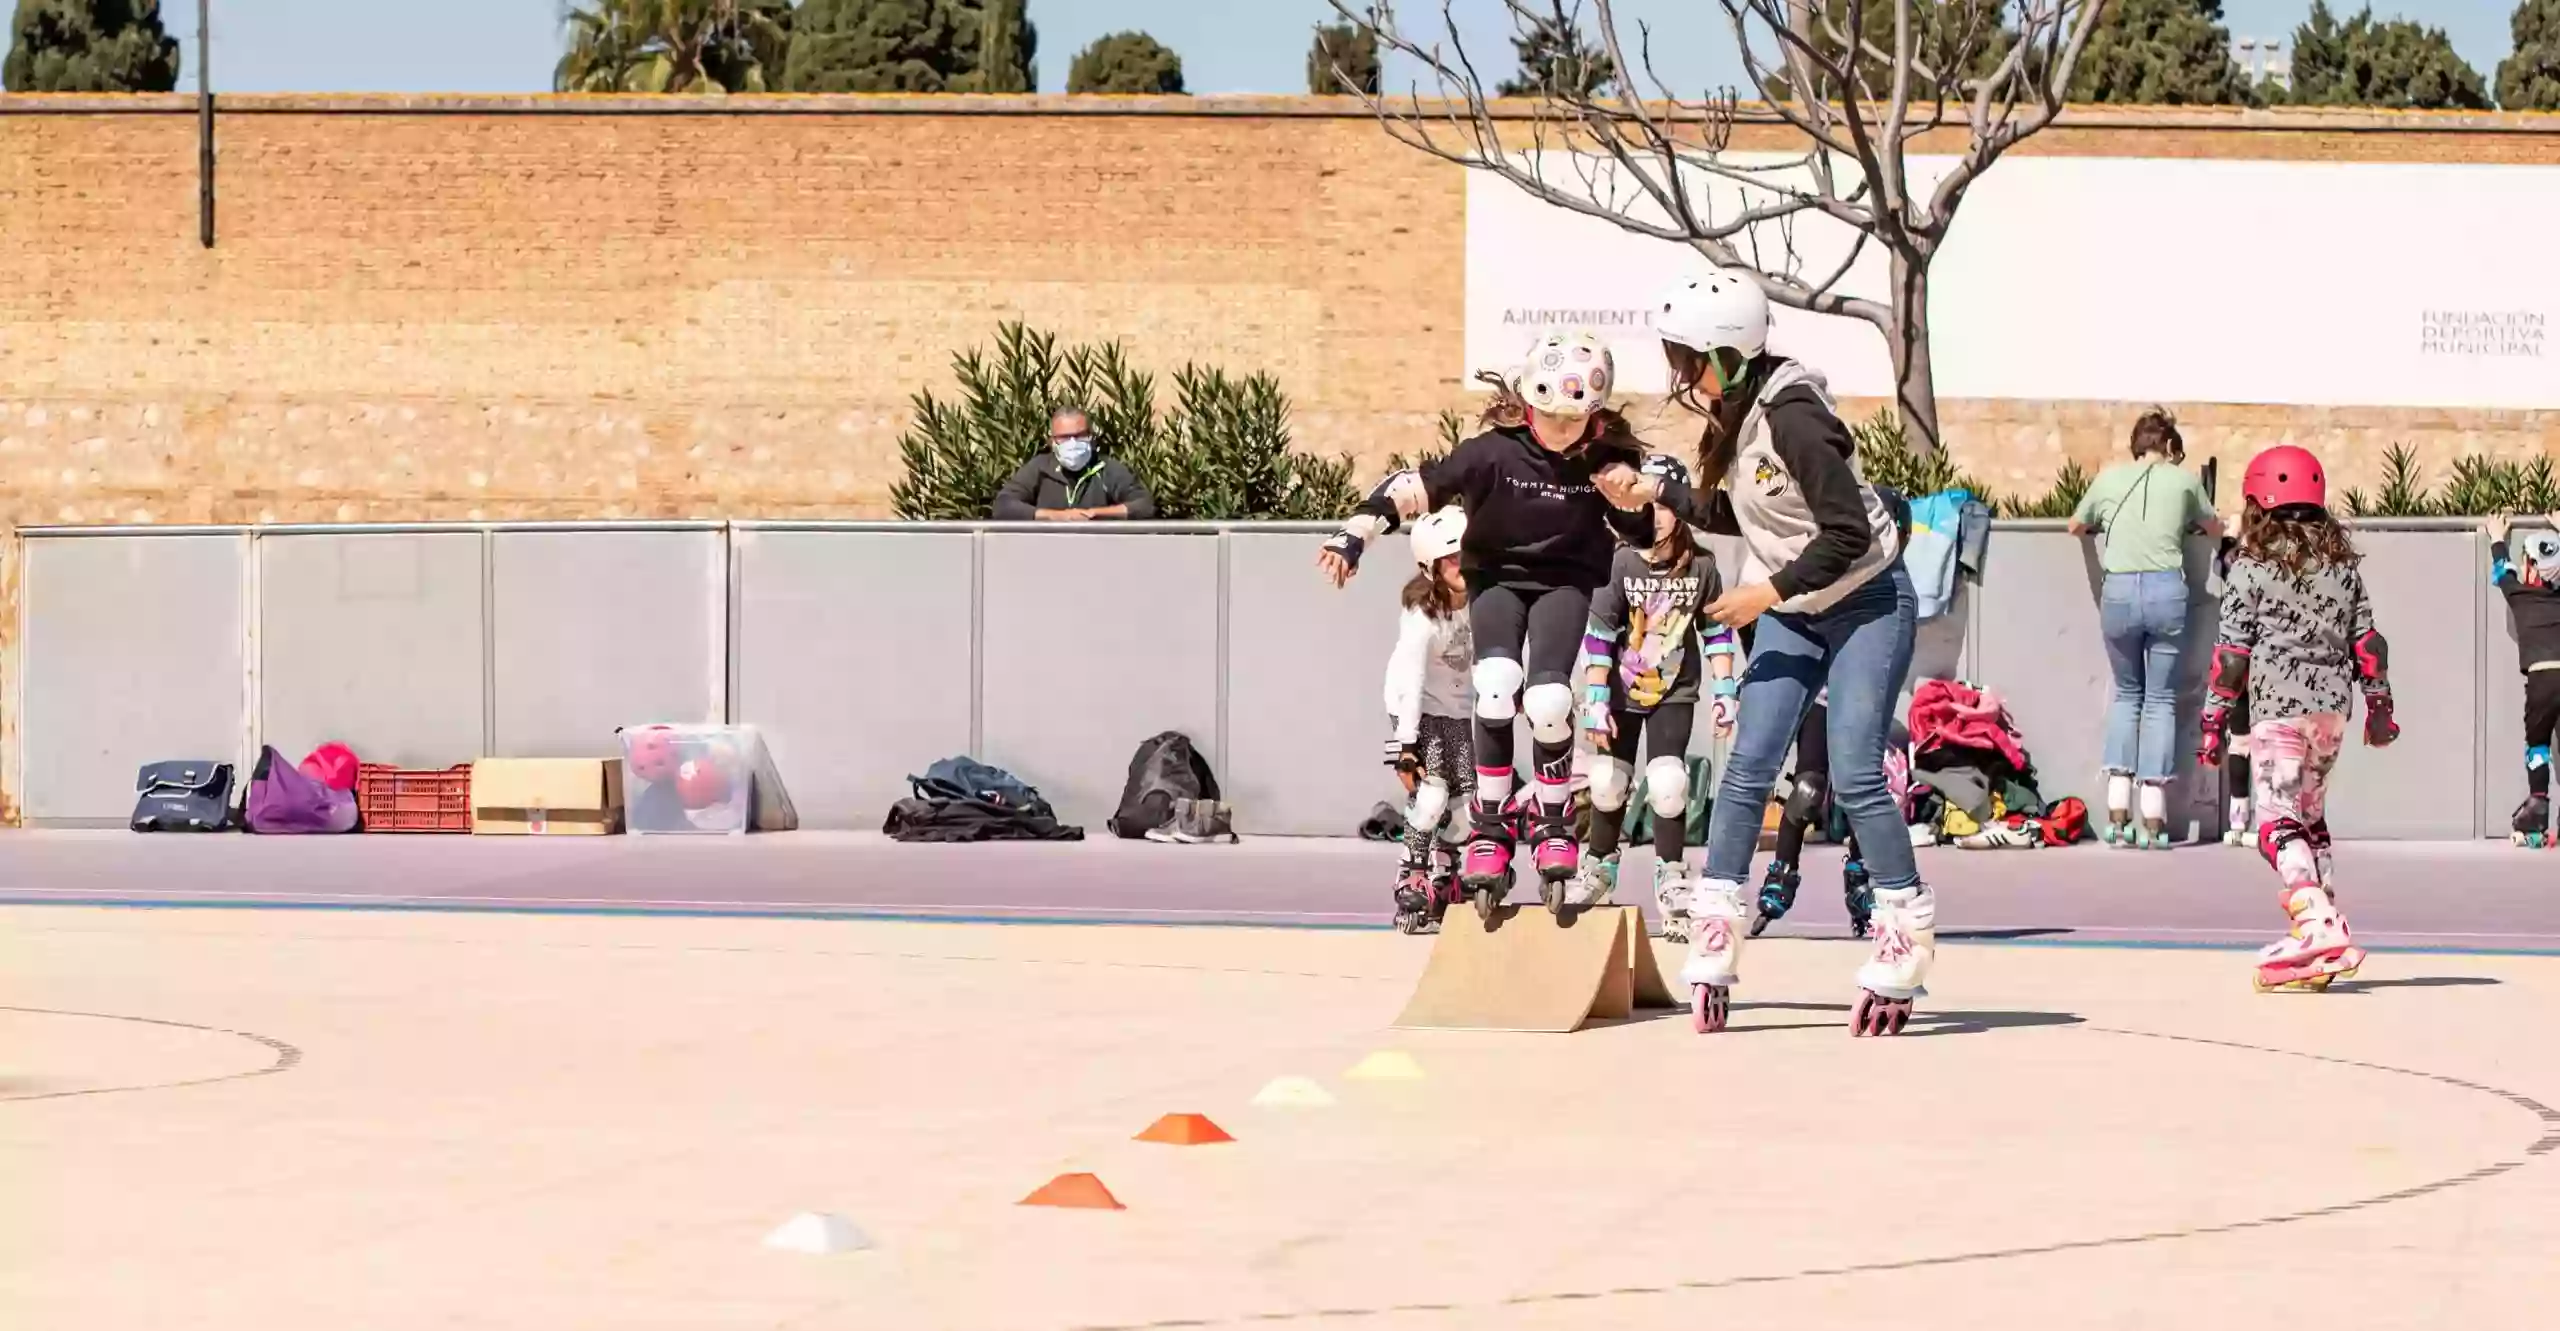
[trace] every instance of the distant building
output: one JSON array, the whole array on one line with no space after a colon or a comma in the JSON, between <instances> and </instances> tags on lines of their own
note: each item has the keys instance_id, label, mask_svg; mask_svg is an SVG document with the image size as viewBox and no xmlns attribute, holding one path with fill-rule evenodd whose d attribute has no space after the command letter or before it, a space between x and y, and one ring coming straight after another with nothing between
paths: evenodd
<instances>
[{"instance_id":1,"label":"distant building","mask_svg":"<svg viewBox=\"0 0 2560 1331\"><path fill-rule=\"evenodd\" d=\"M2278 39L2244 38L2235 39L2232 44L2233 59L2247 75L2252 84L2271 83L2280 88L2290 89L2290 60L2284 51L2285 43Z\"/></svg>"}]
</instances>

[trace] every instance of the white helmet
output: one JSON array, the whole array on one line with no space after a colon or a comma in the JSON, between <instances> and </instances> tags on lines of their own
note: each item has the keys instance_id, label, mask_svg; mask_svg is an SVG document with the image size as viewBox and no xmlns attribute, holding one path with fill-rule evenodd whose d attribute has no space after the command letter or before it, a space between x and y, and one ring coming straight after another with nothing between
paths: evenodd
<instances>
[{"instance_id":1,"label":"white helmet","mask_svg":"<svg viewBox=\"0 0 2560 1331\"><path fill-rule=\"evenodd\" d=\"M1452 506L1430 513L1417 520L1412 526L1409 539L1413 556L1419 565L1429 569L1441 558L1459 553L1466 532L1467 520L1464 509Z\"/></svg>"},{"instance_id":2,"label":"white helmet","mask_svg":"<svg viewBox=\"0 0 2560 1331\"><path fill-rule=\"evenodd\" d=\"M1747 274L1718 269L1676 285L1666 296L1654 321L1659 337L1705 354L1729 348L1745 357L1756 357L1766 349L1771 318L1770 302L1759 284Z\"/></svg>"},{"instance_id":3,"label":"white helmet","mask_svg":"<svg viewBox=\"0 0 2560 1331\"><path fill-rule=\"evenodd\" d=\"M1550 332L1531 346L1518 377L1516 389L1532 409L1553 417L1584 418L1605 407L1614 384L1614 360L1606 344L1597 334L1583 329Z\"/></svg>"}]
</instances>

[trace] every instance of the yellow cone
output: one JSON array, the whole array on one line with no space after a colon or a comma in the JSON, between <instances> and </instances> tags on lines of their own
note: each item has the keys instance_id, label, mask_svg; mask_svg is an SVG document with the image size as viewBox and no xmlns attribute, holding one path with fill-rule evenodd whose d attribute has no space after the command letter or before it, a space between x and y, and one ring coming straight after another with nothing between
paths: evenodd
<instances>
[{"instance_id":1,"label":"yellow cone","mask_svg":"<svg viewBox=\"0 0 2560 1331\"><path fill-rule=\"evenodd\" d=\"M1351 1079L1388 1081L1417 1080L1423 1077L1422 1069L1413 1057L1404 1050L1390 1050L1373 1051L1345 1073L1345 1077Z\"/></svg>"}]
</instances>

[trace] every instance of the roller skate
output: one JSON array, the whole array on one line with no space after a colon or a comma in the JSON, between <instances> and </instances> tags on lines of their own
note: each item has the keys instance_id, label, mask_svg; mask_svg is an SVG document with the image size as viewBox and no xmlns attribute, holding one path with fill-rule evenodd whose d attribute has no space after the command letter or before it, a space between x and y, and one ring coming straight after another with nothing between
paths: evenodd
<instances>
[{"instance_id":1,"label":"roller skate","mask_svg":"<svg viewBox=\"0 0 2560 1331\"><path fill-rule=\"evenodd\" d=\"M1843 864L1843 889L1844 903L1852 936L1862 940L1872 937L1877 898L1872 885L1871 877L1861 859L1851 858Z\"/></svg>"},{"instance_id":2,"label":"roller skate","mask_svg":"<svg viewBox=\"0 0 2560 1331\"><path fill-rule=\"evenodd\" d=\"M1439 896L1436 885L1428 871L1421 865L1409 864L1401 871L1393 896L1395 907L1394 926L1399 933L1414 935L1437 932Z\"/></svg>"},{"instance_id":3,"label":"roller skate","mask_svg":"<svg viewBox=\"0 0 2560 1331\"><path fill-rule=\"evenodd\" d=\"M1620 856L1613 854L1605 857L1589 857L1582 860L1575 878L1572 895L1584 906L1606 905L1612 900L1620 868Z\"/></svg>"},{"instance_id":4,"label":"roller skate","mask_svg":"<svg viewBox=\"0 0 2560 1331\"><path fill-rule=\"evenodd\" d=\"M2111 847L2119 846L2138 847L2140 834L2126 810L2109 810L2109 820L2099 835L2104 845Z\"/></svg>"},{"instance_id":5,"label":"roller skate","mask_svg":"<svg viewBox=\"0 0 2560 1331\"><path fill-rule=\"evenodd\" d=\"M1688 943L1692 937L1691 889L1679 866L1656 864L1654 897L1661 923L1661 936L1666 942Z\"/></svg>"},{"instance_id":6,"label":"roller skate","mask_svg":"<svg viewBox=\"0 0 2560 1331\"><path fill-rule=\"evenodd\" d=\"M2172 848L2171 834L2162 820L2144 819L2139 830L2134 832L2126 844L2142 849L2165 850Z\"/></svg>"},{"instance_id":7,"label":"roller skate","mask_svg":"<svg viewBox=\"0 0 2560 1331\"><path fill-rule=\"evenodd\" d=\"M2224 844L2235 847L2254 846L2256 838L2250 825L2252 812L2251 801L2245 797L2236 797L2227 800L2226 829L2222 838Z\"/></svg>"},{"instance_id":8,"label":"roller skate","mask_svg":"<svg viewBox=\"0 0 2560 1331\"><path fill-rule=\"evenodd\" d=\"M1801 879L1797 866L1772 861L1757 899L1757 910L1750 923L1748 937L1758 938L1769 925L1787 914L1795 902Z\"/></svg>"},{"instance_id":9,"label":"roller skate","mask_svg":"<svg viewBox=\"0 0 2560 1331\"><path fill-rule=\"evenodd\" d=\"M2294 923L2285 938L2260 950L2253 984L2259 992L2285 991L2318 992L2326 989L2337 978L2354 976L2367 954L2353 943L2349 928L2326 890L2312 884L2289 889L2285 906Z\"/></svg>"},{"instance_id":10,"label":"roller skate","mask_svg":"<svg viewBox=\"0 0 2560 1331\"><path fill-rule=\"evenodd\" d=\"M1706 1034L1724 1030L1729 1017L1730 991L1738 979L1739 954L1746 937L1742 884L1701 879L1689 895L1690 934L1688 955L1680 971L1680 981L1691 985L1691 1004L1694 1032Z\"/></svg>"},{"instance_id":11,"label":"roller skate","mask_svg":"<svg viewBox=\"0 0 2560 1331\"><path fill-rule=\"evenodd\" d=\"M2516 809L2512 817L2511 844L2542 850L2556 844L2551 834L2551 805L2547 795L2529 795Z\"/></svg>"},{"instance_id":12,"label":"roller skate","mask_svg":"<svg viewBox=\"0 0 2560 1331\"><path fill-rule=\"evenodd\" d=\"M1483 920L1490 924L1502 906L1512 883L1513 844L1509 828L1499 819L1481 820L1466 846L1458 881L1463 895L1472 898Z\"/></svg>"},{"instance_id":13,"label":"roller skate","mask_svg":"<svg viewBox=\"0 0 2560 1331\"><path fill-rule=\"evenodd\" d=\"M1900 1035L1911 1018L1914 1000L1927 994L1923 982L1934 960L1934 895L1927 886L1875 893L1876 950L1856 975L1860 990L1851 1010L1850 1029L1854 1037Z\"/></svg>"},{"instance_id":14,"label":"roller skate","mask_svg":"<svg viewBox=\"0 0 2560 1331\"><path fill-rule=\"evenodd\" d=\"M1554 914L1562 915L1568 905L1569 889L1579 873L1579 846L1572 835L1570 825L1559 810L1552 813L1541 811L1538 836L1532 855L1532 862L1539 878L1541 902Z\"/></svg>"}]
</instances>

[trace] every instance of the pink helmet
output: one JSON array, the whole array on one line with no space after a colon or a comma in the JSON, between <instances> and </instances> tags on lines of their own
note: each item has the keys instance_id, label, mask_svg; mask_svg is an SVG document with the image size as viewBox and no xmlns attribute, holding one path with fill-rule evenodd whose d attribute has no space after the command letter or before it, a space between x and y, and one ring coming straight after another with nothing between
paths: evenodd
<instances>
[{"instance_id":1,"label":"pink helmet","mask_svg":"<svg viewBox=\"0 0 2560 1331\"><path fill-rule=\"evenodd\" d=\"M2318 459L2304 448L2286 445L2267 449L2254 456L2243 475L2242 490L2244 497L2267 510L2296 504L2326 507L2325 473Z\"/></svg>"}]
</instances>

